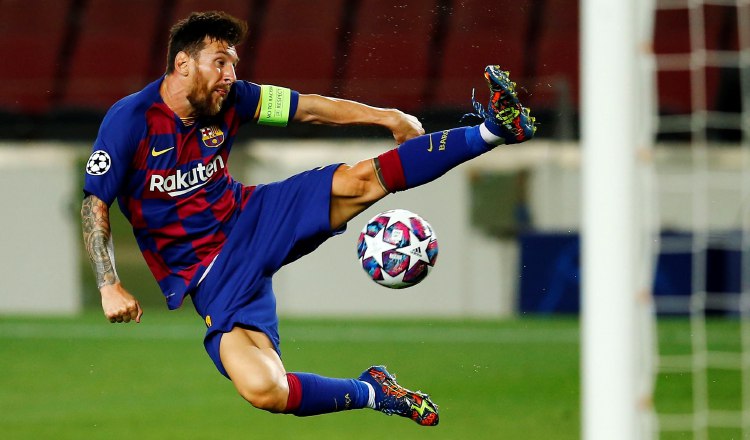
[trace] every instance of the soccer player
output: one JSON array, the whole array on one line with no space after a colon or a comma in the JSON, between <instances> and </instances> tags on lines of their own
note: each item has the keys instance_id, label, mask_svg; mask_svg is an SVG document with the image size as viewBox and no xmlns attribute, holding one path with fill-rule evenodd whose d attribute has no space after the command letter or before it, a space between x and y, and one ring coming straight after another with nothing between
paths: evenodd
<instances>
[{"instance_id":1,"label":"soccer player","mask_svg":"<svg viewBox=\"0 0 750 440\"><path fill-rule=\"evenodd\" d=\"M309 253L330 237L342 232L349 220L388 194L431 182L458 164L491 150L495 145L523 142L534 136L534 119L516 98L513 82L495 65L484 71L492 94L487 109L474 101L474 107L484 123L426 135L417 118L393 109L381 109L346 100L303 94L281 87L236 80L237 46L245 39L247 24L222 12L195 13L172 27L169 40L166 73L141 91L120 100L106 113L87 164L81 213L85 245L96 276L104 313L111 323L141 321L142 309L137 299L124 287L117 275L109 219L109 207L115 199L130 222L140 248L171 309L179 308L187 294L207 326L203 345L219 371L232 381L240 395L255 407L270 411L305 416L366 407L410 418L426 427L439 424L437 407L426 394L403 388L383 366L371 366L356 379L335 379L308 373L287 373L280 357L278 324L271 278L279 268ZM246 186L233 179L226 169L229 155L238 127L246 122L283 126L292 121L317 124L371 124L389 129L399 147L354 165L336 164L311 170L268 185Z\"/></svg>"}]
</instances>

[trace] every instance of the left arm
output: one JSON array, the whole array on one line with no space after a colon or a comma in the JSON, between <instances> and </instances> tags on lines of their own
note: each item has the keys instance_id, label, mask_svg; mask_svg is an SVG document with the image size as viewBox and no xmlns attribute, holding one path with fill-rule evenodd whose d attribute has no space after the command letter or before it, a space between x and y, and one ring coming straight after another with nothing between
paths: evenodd
<instances>
[{"instance_id":1,"label":"left arm","mask_svg":"<svg viewBox=\"0 0 750 440\"><path fill-rule=\"evenodd\" d=\"M385 109L374 107L353 101L327 97L311 94L300 94L297 110L293 120L306 123L332 125L376 125L381 126L391 131L397 144L400 144L414 137L424 134L424 129L416 117L402 112L396 109Z\"/></svg>"}]
</instances>

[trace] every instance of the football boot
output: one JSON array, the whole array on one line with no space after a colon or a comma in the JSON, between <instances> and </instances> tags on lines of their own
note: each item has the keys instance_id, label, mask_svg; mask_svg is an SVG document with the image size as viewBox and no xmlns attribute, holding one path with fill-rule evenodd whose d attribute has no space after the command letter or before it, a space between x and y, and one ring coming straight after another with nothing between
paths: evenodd
<instances>
[{"instance_id":1,"label":"football boot","mask_svg":"<svg viewBox=\"0 0 750 440\"><path fill-rule=\"evenodd\" d=\"M394 375L390 374L384 366L372 366L358 378L372 385L375 391L375 409L389 415L397 415L409 418L424 426L435 426L439 423L438 406L432 402L428 395L419 391L411 391L398 384Z\"/></svg>"},{"instance_id":2,"label":"football boot","mask_svg":"<svg viewBox=\"0 0 750 440\"><path fill-rule=\"evenodd\" d=\"M496 64L485 67L484 75L490 91L490 99L486 108L476 100L474 89L472 93L472 103L475 113L466 116L475 116L485 120L487 128L495 135L503 138L506 144L513 144L523 142L532 138L536 131L535 118L531 116L529 108L523 107L518 99L515 88L516 84L509 79L509 72L501 70Z\"/></svg>"}]
</instances>

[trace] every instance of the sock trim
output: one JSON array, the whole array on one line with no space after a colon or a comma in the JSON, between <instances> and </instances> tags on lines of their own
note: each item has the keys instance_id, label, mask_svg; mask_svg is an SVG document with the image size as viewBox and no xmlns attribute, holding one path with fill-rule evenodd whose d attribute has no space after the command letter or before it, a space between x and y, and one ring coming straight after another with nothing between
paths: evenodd
<instances>
[{"instance_id":1,"label":"sock trim","mask_svg":"<svg viewBox=\"0 0 750 440\"><path fill-rule=\"evenodd\" d=\"M479 132L483 140L487 143L491 145L497 145L505 143L505 139L495 134L486 126L486 121L479 126Z\"/></svg>"},{"instance_id":2,"label":"sock trim","mask_svg":"<svg viewBox=\"0 0 750 440\"><path fill-rule=\"evenodd\" d=\"M289 394L286 409L285 407L284 413L292 413L298 409L301 403L302 397L302 388L300 380L295 374L291 373L287 373L286 377L288 384L289 390Z\"/></svg>"},{"instance_id":3,"label":"sock trim","mask_svg":"<svg viewBox=\"0 0 750 440\"><path fill-rule=\"evenodd\" d=\"M376 157L376 172L381 180L386 191L390 193L399 191L407 188L405 176L400 156L397 149L392 149Z\"/></svg>"},{"instance_id":4,"label":"sock trim","mask_svg":"<svg viewBox=\"0 0 750 440\"><path fill-rule=\"evenodd\" d=\"M373 386L368 382L364 381L359 381L366 385L368 389L368 399L366 404L365 407L373 409L376 409L375 402L375 391Z\"/></svg>"}]
</instances>

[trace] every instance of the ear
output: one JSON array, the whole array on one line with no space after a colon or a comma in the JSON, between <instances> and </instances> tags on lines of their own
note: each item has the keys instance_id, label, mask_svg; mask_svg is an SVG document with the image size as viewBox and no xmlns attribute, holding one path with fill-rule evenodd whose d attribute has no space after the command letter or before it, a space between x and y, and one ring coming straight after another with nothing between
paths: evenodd
<instances>
[{"instance_id":1,"label":"ear","mask_svg":"<svg viewBox=\"0 0 750 440\"><path fill-rule=\"evenodd\" d=\"M189 73L189 66L191 58L189 54L184 51L180 51L175 57L175 63L174 70L178 73L183 76L187 76Z\"/></svg>"}]
</instances>

